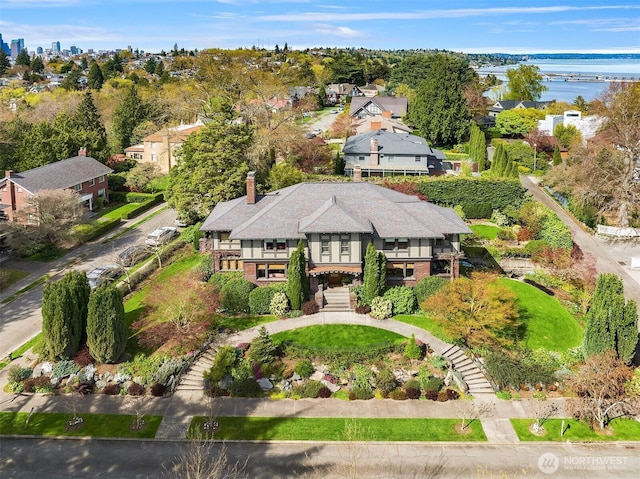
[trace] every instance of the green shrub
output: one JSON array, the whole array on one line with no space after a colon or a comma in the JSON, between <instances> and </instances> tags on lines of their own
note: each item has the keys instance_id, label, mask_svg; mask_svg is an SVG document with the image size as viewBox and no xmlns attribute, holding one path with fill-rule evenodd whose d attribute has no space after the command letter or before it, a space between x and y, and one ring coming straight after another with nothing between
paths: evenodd
<instances>
[{"instance_id":1,"label":"green shrub","mask_svg":"<svg viewBox=\"0 0 640 479\"><path fill-rule=\"evenodd\" d=\"M459 205L455 205L454 208L453 208L456 213L462 220L466 220L468 218L467 217L462 206L463 205L457 204Z\"/></svg>"},{"instance_id":2,"label":"green shrub","mask_svg":"<svg viewBox=\"0 0 640 479\"><path fill-rule=\"evenodd\" d=\"M223 346L218 351L215 357L213 364L209 370L203 374L204 378L211 381L212 383L217 384L225 375L230 373L231 369L236 363L238 359L238 350L232 346Z\"/></svg>"},{"instance_id":3,"label":"green shrub","mask_svg":"<svg viewBox=\"0 0 640 479\"><path fill-rule=\"evenodd\" d=\"M203 223L199 222L198 223L188 226L182 230L181 235L182 238L186 244L193 244L196 248L198 242L200 238L200 228ZM220 274L226 274L225 272Z\"/></svg>"},{"instance_id":4,"label":"green shrub","mask_svg":"<svg viewBox=\"0 0 640 479\"><path fill-rule=\"evenodd\" d=\"M80 369L78 365L72 360L64 360L66 361L61 361L55 364L52 369L52 377L61 378L59 379L65 378L73 374L77 373Z\"/></svg>"},{"instance_id":5,"label":"green shrub","mask_svg":"<svg viewBox=\"0 0 640 479\"><path fill-rule=\"evenodd\" d=\"M376 373L374 378L374 382L376 389L380 391L383 396L386 396L393 390L397 387L396 381L392 371L387 368L382 368Z\"/></svg>"},{"instance_id":6,"label":"green shrub","mask_svg":"<svg viewBox=\"0 0 640 479\"><path fill-rule=\"evenodd\" d=\"M273 295L270 304L270 313L278 317L284 317L289 310L289 301L285 292L281 291L276 291Z\"/></svg>"},{"instance_id":7,"label":"green shrub","mask_svg":"<svg viewBox=\"0 0 640 479\"><path fill-rule=\"evenodd\" d=\"M305 381L301 384L292 386L292 392L293 394L302 398L316 398L323 387L325 387L324 384L318 381Z\"/></svg>"},{"instance_id":8,"label":"green shrub","mask_svg":"<svg viewBox=\"0 0 640 479\"><path fill-rule=\"evenodd\" d=\"M237 280L244 279L244 275L242 271L232 271L228 272L217 272L212 275L209 281L217 286L220 290L228 283L232 281Z\"/></svg>"},{"instance_id":9,"label":"green shrub","mask_svg":"<svg viewBox=\"0 0 640 479\"><path fill-rule=\"evenodd\" d=\"M412 288L404 286L397 286L389 289L384 293L383 297L391 301L393 313L394 315L403 314L411 314L417 310L417 305L416 296Z\"/></svg>"},{"instance_id":10,"label":"green shrub","mask_svg":"<svg viewBox=\"0 0 640 479\"><path fill-rule=\"evenodd\" d=\"M125 188L126 178L119 174L108 174L108 184L111 191L110 195L109 195L112 199L112 201L117 201L113 197L114 192L123 192Z\"/></svg>"},{"instance_id":11,"label":"green shrub","mask_svg":"<svg viewBox=\"0 0 640 479\"><path fill-rule=\"evenodd\" d=\"M432 376L425 381L421 381L421 385L423 390L428 391L436 391L436 392L440 391L444 384L443 378Z\"/></svg>"},{"instance_id":12,"label":"green shrub","mask_svg":"<svg viewBox=\"0 0 640 479\"><path fill-rule=\"evenodd\" d=\"M412 334L404 350L404 356L409 359L416 360L420 359L423 353L422 348L418 345L414 334Z\"/></svg>"},{"instance_id":13,"label":"green shrub","mask_svg":"<svg viewBox=\"0 0 640 479\"><path fill-rule=\"evenodd\" d=\"M249 295L256 285L243 278L229 281L221 289L220 303L223 308L232 313L244 313L249 312Z\"/></svg>"},{"instance_id":14,"label":"green shrub","mask_svg":"<svg viewBox=\"0 0 640 479\"><path fill-rule=\"evenodd\" d=\"M499 391L496 394L497 399L508 400L512 399L512 396L510 392L508 391Z\"/></svg>"},{"instance_id":15,"label":"green shrub","mask_svg":"<svg viewBox=\"0 0 640 479\"><path fill-rule=\"evenodd\" d=\"M491 217L492 207L491 203L483 202L468 201L460 203L467 218L472 219L487 219Z\"/></svg>"},{"instance_id":16,"label":"green shrub","mask_svg":"<svg viewBox=\"0 0 640 479\"><path fill-rule=\"evenodd\" d=\"M403 388L405 389L412 388L417 389L421 389L422 387L420 381L417 379L411 379L404 383Z\"/></svg>"},{"instance_id":17,"label":"green shrub","mask_svg":"<svg viewBox=\"0 0 640 479\"><path fill-rule=\"evenodd\" d=\"M510 220L508 216L499 210L496 209L492 211L491 217L491 221L500 227L508 226L510 224Z\"/></svg>"},{"instance_id":18,"label":"green shrub","mask_svg":"<svg viewBox=\"0 0 640 479\"><path fill-rule=\"evenodd\" d=\"M249 304L251 313L258 315L269 314L271 311L270 306L272 298L276 292L284 292L286 284L284 283L279 283L271 285L258 287L252 290L249 296Z\"/></svg>"},{"instance_id":19,"label":"green shrub","mask_svg":"<svg viewBox=\"0 0 640 479\"><path fill-rule=\"evenodd\" d=\"M543 218L540 231L536 239L543 240L548 246L570 249L573 247L573 240L571 232L567 225L553 212L549 211L549 213Z\"/></svg>"},{"instance_id":20,"label":"green shrub","mask_svg":"<svg viewBox=\"0 0 640 479\"><path fill-rule=\"evenodd\" d=\"M516 239L516 235L509 229L502 229L496 235L497 239L504 241L511 241Z\"/></svg>"},{"instance_id":21,"label":"green shrub","mask_svg":"<svg viewBox=\"0 0 640 479\"><path fill-rule=\"evenodd\" d=\"M450 282L444 278L437 276L428 276L419 281L414 288L414 293L416 297L418 304L422 304L428 298L439 291L439 290Z\"/></svg>"},{"instance_id":22,"label":"green shrub","mask_svg":"<svg viewBox=\"0 0 640 479\"><path fill-rule=\"evenodd\" d=\"M441 370L445 370L447 369L449 365L449 361L443 356L438 354L434 354L430 357L429 361L432 366L436 368Z\"/></svg>"},{"instance_id":23,"label":"green shrub","mask_svg":"<svg viewBox=\"0 0 640 479\"><path fill-rule=\"evenodd\" d=\"M392 302L389 300L379 296L372 299L371 304L371 310L370 314L372 318L379 319L384 319L389 318L392 314Z\"/></svg>"},{"instance_id":24,"label":"green shrub","mask_svg":"<svg viewBox=\"0 0 640 479\"><path fill-rule=\"evenodd\" d=\"M352 392L355 399L362 400L367 400L373 398L374 396L372 389L368 388L354 387L351 392Z\"/></svg>"},{"instance_id":25,"label":"green shrub","mask_svg":"<svg viewBox=\"0 0 640 479\"><path fill-rule=\"evenodd\" d=\"M121 218L114 218L106 221L98 221L85 224L80 224L73 227L73 230L78 237L83 242L87 242L92 240L119 226L121 222Z\"/></svg>"},{"instance_id":26,"label":"green shrub","mask_svg":"<svg viewBox=\"0 0 640 479\"><path fill-rule=\"evenodd\" d=\"M149 195L145 201L141 202L128 201L131 203L138 203L138 206L122 214L122 219L129 219L133 218L137 216L143 212L148 210L154 206L162 202L164 198L162 192L154 195Z\"/></svg>"},{"instance_id":27,"label":"green shrub","mask_svg":"<svg viewBox=\"0 0 640 479\"><path fill-rule=\"evenodd\" d=\"M8 383L20 383L25 380L32 376L33 370L29 367L21 367L14 364L8 370Z\"/></svg>"},{"instance_id":28,"label":"green shrub","mask_svg":"<svg viewBox=\"0 0 640 479\"><path fill-rule=\"evenodd\" d=\"M311 361L306 359L296 365L294 370L299 376L303 378L309 378L314 371L314 367Z\"/></svg>"},{"instance_id":29,"label":"green shrub","mask_svg":"<svg viewBox=\"0 0 640 479\"><path fill-rule=\"evenodd\" d=\"M254 379L250 378L234 380L229 387L229 391L233 397L243 397L258 398L264 396L263 392L259 385Z\"/></svg>"},{"instance_id":30,"label":"green shrub","mask_svg":"<svg viewBox=\"0 0 640 479\"><path fill-rule=\"evenodd\" d=\"M397 389L390 391L388 395L389 398L395 400L406 400L407 398L406 393L404 390L400 389Z\"/></svg>"},{"instance_id":31,"label":"green shrub","mask_svg":"<svg viewBox=\"0 0 640 479\"><path fill-rule=\"evenodd\" d=\"M252 361L262 364L269 364L275 359L277 347L273 342L265 327L263 325L259 330L259 334L257 338L252 341L249 351L249 356Z\"/></svg>"}]
</instances>

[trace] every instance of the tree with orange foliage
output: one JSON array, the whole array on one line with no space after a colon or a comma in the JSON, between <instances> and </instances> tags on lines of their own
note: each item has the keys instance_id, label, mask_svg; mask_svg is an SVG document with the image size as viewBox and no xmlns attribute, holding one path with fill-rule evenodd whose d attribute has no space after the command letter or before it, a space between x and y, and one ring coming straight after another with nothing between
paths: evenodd
<instances>
[{"instance_id":1,"label":"tree with orange foliage","mask_svg":"<svg viewBox=\"0 0 640 479\"><path fill-rule=\"evenodd\" d=\"M469 346L477 346L491 344L508 345L513 343L519 317L517 303L515 294L498 282L498 277L488 273L473 273L470 279L462 277L456 279L426 300L421 307L441 324L445 332L455 340L461 340Z\"/></svg>"}]
</instances>

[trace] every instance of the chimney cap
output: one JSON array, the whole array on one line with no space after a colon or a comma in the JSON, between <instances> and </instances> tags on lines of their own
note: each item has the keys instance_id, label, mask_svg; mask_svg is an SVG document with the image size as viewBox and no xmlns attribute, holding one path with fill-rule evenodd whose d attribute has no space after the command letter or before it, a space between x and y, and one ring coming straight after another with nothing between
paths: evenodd
<instances>
[{"instance_id":1,"label":"chimney cap","mask_svg":"<svg viewBox=\"0 0 640 479\"><path fill-rule=\"evenodd\" d=\"M247 177L255 177L255 171L250 171L247 173Z\"/></svg>"}]
</instances>

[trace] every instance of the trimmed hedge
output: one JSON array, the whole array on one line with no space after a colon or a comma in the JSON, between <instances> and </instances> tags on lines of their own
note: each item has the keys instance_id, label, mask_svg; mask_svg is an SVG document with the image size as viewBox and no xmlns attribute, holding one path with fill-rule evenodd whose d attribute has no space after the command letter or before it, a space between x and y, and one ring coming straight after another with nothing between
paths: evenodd
<instances>
[{"instance_id":1,"label":"trimmed hedge","mask_svg":"<svg viewBox=\"0 0 640 479\"><path fill-rule=\"evenodd\" d=\"M132 210L122 215L122 219L129 219L134 217L160 203L164 200L164 193L158 193L150 195L148 194L141 195L143 194L136 193L135 199L141 197L147 198L146 201L139 203L139 206ZM127 202L132 203L138 203L138 201L133 201L129 199L129 195L135 195L130 193L127 196Z\"/></svg>"},{"instance_id":2,"label":"trimmed hedge","mask_svg":"<svg viewBox=\"0 0 640 479\"><path fill-rule=\"evenodd\" d=\"M280 284L275 284L267 286L263 286L253 289L249 295L249 307L252 314L269 314L271 301L276 292L284 292L286 287L285 283Z\"/></svg>"},{"instance_id":3,"label":"trimmed hedge","mask_svg":"<svg viewBox=\"0 0 640 479\"><path fill-rule=\"evenodd\" d=\"M121 222L121 218L115 218L104 222L79 225L75 227L76 232L78 233L82 242L87 242L92 240L117 227Z\"/></svg>"},{"instance_id":4,"label":"trimmed hedge","mask_svg":"<svg viewBox=\"0 0 640 479\"><path fill-rule=\"evenodd\" d=\"M526 190L517 179L502 179L478 177L456 177L440 176L430 180L423 180L418 183L419 190L429 201L441 205L451 207L461 204L469 203L469 198L473 198L473 203L487 205L489 216L494 209L503 210L509 206L519 208L524 200ZM465 207L465 213L469 214Z\"/></svg>"}]
</instances>

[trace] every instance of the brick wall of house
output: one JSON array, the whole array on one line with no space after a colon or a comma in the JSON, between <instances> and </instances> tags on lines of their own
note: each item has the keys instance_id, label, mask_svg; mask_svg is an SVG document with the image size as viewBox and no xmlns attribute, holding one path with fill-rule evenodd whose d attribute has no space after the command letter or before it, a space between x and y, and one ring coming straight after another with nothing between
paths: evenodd
<instances>
[{"instance_id":1,"label":"brick wall of house","mask_svg":"<svg viewBox=\"0 0 640 479\"><path fill-rule=\"evenodd\" d=\"M16 212L25 206L29 193L16 185L12 181L7 181L5 185L0 192L0 203L10 206L3 210L10 221L14 221L15 219Z\"/></svg>"},{"instance_id":2,"label":"brick wall of house","mask_svg":"<svg viewBox=\"0 0 640 479\"><path fill-rule=\"evenodd\" d=\"M431 261L419 261L421 262L416 261L414 264L414 276L415 280L414 283L416 283L422 279L431 275Z\"/></svg>"},{"instance_id":3,"label":"brick wall of house","mask_svg":"<svg viewBox=\"0 0 640 479\"><path fill-rule=\"evenodd\" d=\"M105 201L108 201L108 175L103 175L103 180L104 181L100 182L100 177L94 178L93 182L94 184L92 186L91 181L86 181L81 184L81 190L77 192L82 195L87 194L92 194L94 207L100 195L99 194L100 190L104 189L104 195Z\"/></svg>"},{"instance_id":4,"label":"brick wall of house","mask_svg":"<svg viewBox=\"0 0 640 479\"><path fill-rule=\"evenodd\" d=\"M244 275L245 279L249 280L255 284L257 284L257 265L254 263L245 263L247 262L243 263Z\"/></svg>"}]
</instances>

